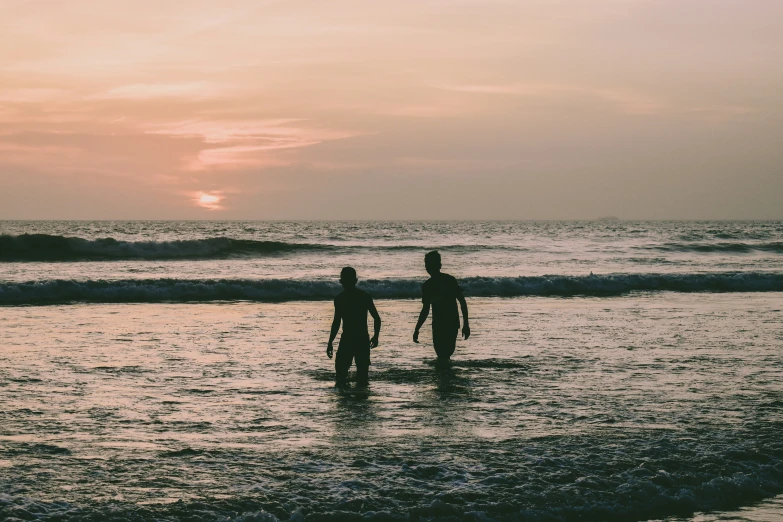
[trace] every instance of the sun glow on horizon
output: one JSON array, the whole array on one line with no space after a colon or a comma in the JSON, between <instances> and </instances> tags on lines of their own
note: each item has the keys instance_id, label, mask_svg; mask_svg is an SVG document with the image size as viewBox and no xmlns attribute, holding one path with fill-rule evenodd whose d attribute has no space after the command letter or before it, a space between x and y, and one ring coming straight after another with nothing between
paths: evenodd
<instances>
[{"instance_id":1,"label":"sun glow on horizon","mask_svg":"<svg viewBox=\"0 0 783 522\"><path fill-rule=\"evenodd\" d=\"M217 193L201 192L197 192L192 195L194 203L198 206L211 211L223 210L224 208L221 203L225 197Z\"/></svg>"}]
</instances>

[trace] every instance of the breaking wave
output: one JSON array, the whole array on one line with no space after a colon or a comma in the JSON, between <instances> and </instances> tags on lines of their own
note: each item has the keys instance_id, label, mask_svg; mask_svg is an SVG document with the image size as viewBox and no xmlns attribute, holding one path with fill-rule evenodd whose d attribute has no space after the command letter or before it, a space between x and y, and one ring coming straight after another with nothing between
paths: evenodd
<instances>
[{"instance_id":1,"label":"breaking wave","mask_svg":"<svg viewBox=\"0 0 783 522\"><path fill-rule=\"evenodd\" d=\"M438 248L443 250L476 251L502 248L523 251L523 248L476 245L433 246L409 244L401 244L377 246L294 243L218 237L198 239L163 241L124 241L111 238L92 239L46 234L23 234L19 235L0 235L0 262L53 261L169 260L184 259L190 260L253 257L308 251L330 251L355 248L365 248L394 251L424 251Z\"/></svg>"},{"instance_id":2,"label":"breaking wave","mask_svg":"<svg viewBox=\"0 0 783 522\"><path fill-rule=\"evenodd\" d=\"M122 303L189 302L247 300L265 302L300 300L324 300L333 298L341 289L337 282L318 280L252 279L224 279L202 280L172 279L139 279L135 280L47 280L34 282L0 283L0 305L29 305L77 302ZM570 296L616 296L638 291L705 292L768 292L783 291L783 273L761 272L723 272L691 274L620 274L577 276L560 275L521 277L470 277L460 281L467 297ZM360 286L376 298L384 299L420 297L421 280L388 279L363 281Z\"/></svg>"},{"instance_id":3,"label":"breaking wave","mask_svg":"<svg viewBox=\"0 0 783 522\"><path fill-rule=\"evenodd\" d=\"M712 252L739 253L762 252L783 253L783 242L755 243L731 242L721 242L717 243L668 243L657 245L640 247L644 249L652 249L670 252L703 252L707 253Z\"/></svg>"},{"instance_id":4,"label":"breaking wave","mask_svg":"<svg viewBox=\"0 0 783 522\"><path fill-rule=\"evenodd\" d=\"M219 237L165 241L125 241L112 238L88 239L77 237L43 234L22 234L18 235L0 235L0 262L30 262L139 260L182 260L249 258L300 252L325 252L359 248L389 251L424 251L434 249L464 252L475 252L489 250L509 250L519 252L532 252L531 248L508 245L453 244L449 245L396 244L374 245L302 243ZM649 251L707 253L745 253L762 252L783 254L783 241L762 243L744 242L672 242L638 246L633 248Z\"/></svg>"},{"instance_id":5,"label":"breaking wave","mask_svg":"<svg viewBox=\"0 0 783 522\"><path fill-rule=\"evenodd\" d=\"M187 240L159 241L123 241L112 238L91 239L43 234L24 234L16 236L0 234L0 261L54 261L148 259L153 260L178 259L207 259L267 255L304 250L322 250L333 248L326 245L235 239L221 237Z\"/></svg>"}]
</instances>

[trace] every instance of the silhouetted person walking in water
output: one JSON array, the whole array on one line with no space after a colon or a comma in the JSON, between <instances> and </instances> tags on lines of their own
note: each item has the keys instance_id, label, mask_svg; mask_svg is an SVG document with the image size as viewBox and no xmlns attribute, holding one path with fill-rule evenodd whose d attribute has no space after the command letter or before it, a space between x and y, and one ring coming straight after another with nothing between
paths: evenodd
<instances>
[{"instance_id":1,"label":"silhouetted person walking in water","mask_svg":"<svg viewBox=\"0 0 783 522\"><path fill-rule=\"evenodd\" d=\"M354 358L357 366L357 384L365 387L368 383L368 373L370 362L370 349L378 346L378 338L381 326L381 320L373 301L370 295L356 287L358 279L355 269L346 266L340 273L340 282L344 290L334 300L335 311L326 353L331 360L333 352L333 342L339 330L342 321L342 333L335 361L336 379L336 385L341 387L347 384L348 373ZM367 328L367 316L368 312L374 318L374 336L370 339Z\"/></svg>"},{"instance_id":2,"label":"silhouetted person walking in water","mask_svg":"<svg viewBox=\"0 0 783 522\"><path fill-rule=\"evenodd\" d=\"M441 272L441 255L436 251L431 251L425 255L425 268L431 277L422 285L422 300L423 304L413 336L413 342L418 343L419 330L427 318L432 307L432 334L434 346L439 362L448 362L455 349L460 324L457 301L459 302L463 318L463 337L468 340L470 333L468 308L460 286L455 278L450 275Z\"/></svg>"}]
</instances>

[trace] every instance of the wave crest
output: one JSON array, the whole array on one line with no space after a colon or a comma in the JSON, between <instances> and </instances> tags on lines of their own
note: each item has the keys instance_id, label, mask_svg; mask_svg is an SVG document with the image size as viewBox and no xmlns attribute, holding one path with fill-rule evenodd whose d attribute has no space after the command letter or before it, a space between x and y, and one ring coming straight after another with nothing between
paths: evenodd
<instances>
[{"instance_id":1,"label":"wave crest","mask_svg":"<svg viewBox=\"0 0 783 522\"><path fill-rule=\"evenodd\" d=\"M667 243L659 245L650 246L641 248L648 249L652 249L670 252L702 252L706 253L715 252L738 253L748 253L756 251L762 252L783 253L783 242L755 243L731 242L719 242L717 243Z\"/></svg>"},{"instance_id":2,"label":"wave crest","mask_svg":"<svg viewBox=\"0 0 783 522\"><path fill-rule=\"evenodd\" d=\"M303 250L320 250L330 248L324 245L251 240L220 237L186 240L160 241L124 241L111 238L103 238L90 240L76 237L42 234L24 234L16 236L0 234L0 261L67 261L90 260L126 260L145 259L154 260L177 259L206 259L266 255Z\"/></svg>"},{"instance_id":3,"label":"wave crest","mask_svg":"<svg viewBox=\"0 0 783 522\"><path fill-rule=\"evenodd\" d=\"M270 279L260 280L237 279L197 280L173 279L105 280L48 280L44 281L0 284L0 305L31 305L76 302L122 303L189 302L247 300L265 302L300 300L324 300L333 298L341 289L339 284L331 281ZM464 278L460 282L467 297L573 296L615 296L637 291L708 292L760 292L783 291L783 273L747 272L676 274L615 274L582 276L478 277ZM376 298L383 299L420 298L421 280L390 279L386 280L364 280L360 286Z\"/></svg>"}]
</instances>

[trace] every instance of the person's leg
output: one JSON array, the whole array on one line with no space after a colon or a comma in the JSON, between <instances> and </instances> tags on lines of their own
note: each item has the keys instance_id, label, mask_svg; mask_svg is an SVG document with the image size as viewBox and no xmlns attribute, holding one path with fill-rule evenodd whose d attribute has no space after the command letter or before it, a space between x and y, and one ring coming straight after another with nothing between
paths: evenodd
<instances>
[{"instance_id":1,"label":"person's leg","mask_svg":"<svg viewBox=\"0 0 783 522\"><path fill-rule=\"evenodd\" d=\"M348 377L348 373L353 359L353 355L350 350L346 349L346 347L340 347L337 351L335 357L336 386L343 386L347 385Z\"/></svg>"},{"instance_id":2,"label":"person's leg","mask_svg":"<svg viewBox=\"0 0 783 522\"><path fill-rule=\"evenodd\" d=\"M357 368L357 385L362 386L367 386L369 383L369 366L362 366Z\"/></svg>"},{"instance_id":3,"label":"person's leg","mask_svg":"<svg viewBox=\"0 0 783 522\"><path fill-rule=\"evenodd\" d=\"M458 328L446 327L433 327L433 342L435 351L440 362L445 362L449 361L455 350L457 337L459 332Z\"/></svg>"},{"instance_id":4,"label":"person's leg","mask_svg":"<svg viewBox=\"0 0 783 522\"><path fill-rule=\"evenodd\" d=\"M361 386L365 386L369 384L370 351L369 346L356 351L355 355L355 359L357 370L357 384Z\"/></svg>"}]
</instances>

